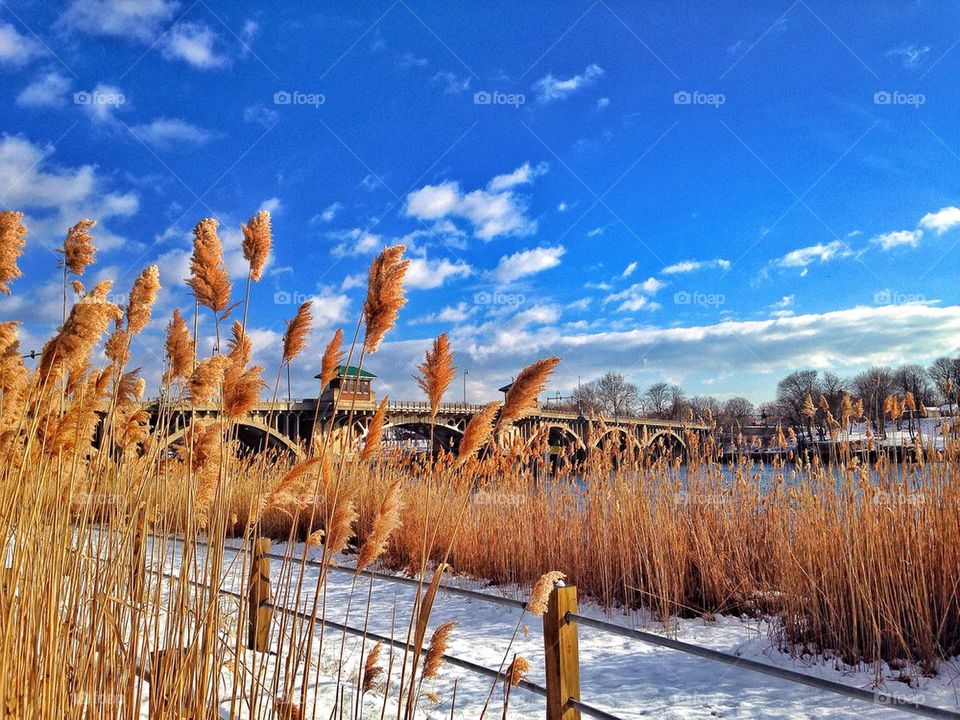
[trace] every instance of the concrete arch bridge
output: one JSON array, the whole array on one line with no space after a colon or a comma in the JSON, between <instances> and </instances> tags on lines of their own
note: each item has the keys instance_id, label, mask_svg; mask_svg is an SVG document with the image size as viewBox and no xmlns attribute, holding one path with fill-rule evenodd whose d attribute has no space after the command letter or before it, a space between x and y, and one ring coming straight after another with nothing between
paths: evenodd
<instances>
[{"instance_id":1,"label":"concrete arch bridge","mask_svg":"<svg viewBox=\"0 0 960 720\"><path fill-rule=\"evenodd\" d=\"M366 438L377 404L372 387L374 373L352 366L341 366L319 397L286 402L260 403L253 407L246 417L235 423L235 438L250 451L276 450L302 457L309 445L330 431L334 449L345 454L353 453ZM702 433L708 430L706 425L647 418L606 418L594 421L576 413L539 407L534 413L519 421L511 428L512 440L526 443L541 442L549 454L583 459L592 449L617 447L622 450L633 449L637 454L648 449L672 455L685 454L688 430ZM427 402L389 401L384 422L384 443L430 450L431 426L430 408ZM217 405L198 407L164 404L159 401L145 404L151 415L154 429L161 425L160 434L166 447L172 448L183 441L190 423L218 417L220 411ZM457 450L467 422L485 406L465 403L446 403L441 405L432 427L433 449ZM507 385L500 390L507 393L511 386Z\"/></svg>"},{"instance_id":2,"label":"concrete arch bridge","mask_svg":"<svg viewBox=\"0 0 960 720\"><path fill-rule=\"evenodd\" d=\"M688 431L704 434L709 428L703 424L647 418L607 418L592 420L577 413L540 408L536 412L517 422L511 430L513 442L540 443L548 453L581 460L592 450L614 448L640 453L647 450L670 455L685 455ZM377 403L341 400L336 407L319 399L300 399L292 402L260 403L253 407L247 416L235 422L235 437L248 451L276 450L303 457L311 441L332 429L331 441L338 452L352 453L364 443ZM430 408L426 402L389 401L384 422L384 444L389 447L406 447L419 450L428 450L431 432ZM220 412L218 406L167 406L154 402L146 405L151 414L154 428L162 422L163 445L173 448L183 441L191 422L204 421L218 417ZM484 408L481 404L443 403L433 424L433 448L456 452L468 421Z\"/></svg>"}]
</instances>

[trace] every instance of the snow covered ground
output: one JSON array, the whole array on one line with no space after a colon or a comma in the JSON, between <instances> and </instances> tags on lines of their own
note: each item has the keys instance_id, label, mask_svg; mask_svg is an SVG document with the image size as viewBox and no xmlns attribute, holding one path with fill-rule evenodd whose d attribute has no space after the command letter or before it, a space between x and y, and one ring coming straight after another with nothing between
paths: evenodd
<instances>
[{"instance_id":1,"label":"snow covered ground","mask_svg":"<svg viewBox=\"0 0 960 720\"><path fill-rule=\"evenodd\" d=\"M626 720L650 717L673 719L714 718L860 718L868 716L882 720L914 716L896 709L896 703L906 700L960 711L960 660L945 664L936 678L912 678L911 685L897 680L901 673L887 668L850 668L819 659L795 659L778 651L765 622L722 616L713 621L695 619L674 621L672 637L746 658L796 670L884 694L889 699L889 707L868 704L583 626L579 628L582 700ZM541 619L527 615L521 620L521 610L440 591L431 618L431 630L446 620L459 621L447 654L495 669L499 668L518 623L522 624L509 655L517 653L530 660L530 681L544 684ZM452 693L456 679L456 718L476 720L490 692L491 680L447 664L439 679L428 684L440 697L439 704L424 708L425 718L449 718ZM403 639L415 592L412 586L374 578L368 619L369 630L389 637L395 612L398 627L394 635ZM362 628L371 579L363 577L356 585L350 617L344 617L353 582L353 573L330 572L327 601L327 619ZM642 613L606 615L598 606L581 602L581 614L660 633L663 627ZM511 694L509 718L544 718L544 699L518 688ZM330 679L335 675L342 635L327 628L319 665ZM491 587L480 581L448 576L445 583L526 600L526 589ZM352 681L362 662L359 638L346 636L344 680ZM307 567L300 608L309 611L319 569ZM487 717L500 718L501 687L497 687ZM322 685L320 706L327 706L334 693L332 680ZM239 565L228 568L229 584L239 589ZM165 563L167 571L178 561L171 555ZM282 554L286 548L276 544L272 552ZM290 549L299 558L303 546ZM319 560L319 551L311 551L311 557Z\"/></svg>"}]
</instances>

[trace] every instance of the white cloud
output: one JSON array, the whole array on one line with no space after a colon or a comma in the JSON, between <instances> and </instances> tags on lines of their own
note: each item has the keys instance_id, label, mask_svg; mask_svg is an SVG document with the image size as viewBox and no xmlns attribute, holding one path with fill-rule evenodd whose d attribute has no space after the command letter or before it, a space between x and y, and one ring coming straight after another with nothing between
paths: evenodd
<instances>
[{"instance_id":1,"label":"white cloud","mask_svg":"<svg viewBox=\"0 0 960 720\"><path fill-rule=\"evenodd\" d=\"M70 79L56 71L43 73L26 86L18 95L16 99L16 104L23 107L42 108L47 107L51 108L65 105L67 95L72 83Z\"/></svg>"},{"instance_id":2,"label":"white cloud","mask_svg":"<svg viewBox=\"0 0 960 720\"><path fill-rule=\"evenodd\" d=\"M440 71L431 79L435 82L441 83L445 86L443 91L447 94L457 94L465 91L469 89L472 79L468 76L461 78L452 72L446 71Z\"/></svg>"},{"instance_id":3,"label":"white cloud","mask_svg":"<svg viewBox=\"0 0 960 720\"><path fill-rule=\"evenodd\" d=\"M350 298L346 295L341 293L335 293L325 288L316 296L312 307L313 323L315 329L320 330L328 329L349 319Z\"/></svg>"},{"instance_id":4,"label":"white cloud","mask_svg":"<svg viewBox=\"0 0 960 720\"><path fill-rule=\"evenodd\" d=\"M638 263L635 261L628 264L621 274L621 278L627 278L631 276L635 271L637 267Z\"/></svg>"},{"instance_id":5,"label":"white cloud","mask_svg":"<svg viewBox=\"0 0 960 720\"><path fill-rule=\"evenodd\" d=\"M572 389L580 375L584 382L601 375L606 369L623 369L629 379L643 387L665 378L682 385L692 394L709 378L724 378L715 391L744 395L756 401L773 399L777 381L788 372L815 364L846 376L872 364L895 365L906 362L926 362L943 354L955 354L960 330L960 307L941 308L915 304L860 307L823 313L748 321L725 321L712 324L683 327L630 326L622 331L597 331L581 325L572 328L546 324L525 328L510 318L499 317L481 325L465 325L451 330L451 339L465 368L469 365L473 401L497 398L497 390L533 358L558 354L563 360L550 384L550 391ZM417 387L410 378L412 365L420 360L429 338L418 341L386 342L370 366L397 397L416 397Z\"/></svg>"},{"instance_id":6,"label":"white cloud","mask_svg":"<svg viewBox=\"0 0 960 720\"><path fill-rule=\"evenodd\" d=\"M436 261L430 261L425 258L412 258L409 264L404 283L411 288L426 289L432 289L443 285L447 279L454 277L466 277L472 274L472 268L462 261L452 262L446 258Z\"/></svg>"},{"instance_id":7,"label":"white cloud","mask_svg":"<svg viewBox=\"0 0 960 720\"><path fill-rule=\"evenodd\" d=\"M894 231L877 235L870 240L870 242L879 245L882 251L887 251L896 247L903 246L916 247L923 235L923 231L919 229L911 231Z\"/></svg>"},{"instance_id":8,"label":"white cloud","mask_svg":"<svg viewBox=\"0 0 960 720\"><path fill-rule=\"evenodd\" d=\"M557 79L551 73L537 81L533 86L539 93L539 101L543 103L565 98L576 91L593 83L604 74L604 70L596 64L591 64L581 73L567 79Z\"/></svg>"},{"instance_id":9,"label":"white cloud","mask_svg":"<svg viewBox=\"0 0 960 720\"><path fill-rule=\"evenodd\" d=\"M105 221L115 218L132 216L139 210L139 199L136 193L130 192L123 193L110 190L106 178L98 175L95 166L59 167L49 159L54 151L52 146L35 145L25 138L4 135L0 140L0 198L5 205L27 211L30 236L49 246L59 245L66 230L81 217L96 217L99 222L94 231L98 247L104 250L112 249L125 241L113 234Z\"/></svg>"},{"instance_id":10,"label":"white cloud","mask_svg":"<svg viewBox=\"0 0 960 720\"><path fill-rule=\"evenodd\" d=\"M568 207L567 203L565 201L561 201L558 205L557 208L558 212L559 212L563 213L567 211Z\"/></svg>"},{"instance_id":11,"label":"white cloud","mask_svg":"<svg viewBox=\"0 0 960 720\"><path fill-rule=\"evenodd\" d=\"M773 261L774 265L785 268L801 268L801 277L807 274L809 265L817 262L822 263L835 259L849 256L853 253L846 244L840 241L833 241L826 244L821 243L796 249Z\"/></svg>"},{"instance_id":12,"label":"white cloud","mask_svg":"<svg viewBox=\"0 0 960 720\"><path fill-rule=\"evenodd\" d=\"M912 44L889 50L886 54L887 57L895 57L900 58L903 67L910 69L918 67L922 63L923 59L932 49L928 46L924 46L920 47L913 44Z\"/></svg>"},{"instance_id":13,"label":"white cloud","mask_svg":"<svg viewBox=\"0 0 960 720\"><path fill-rule=\"evenodd\" d=\"M361 187L366 190L371 192L385 185L380 178L373 174L367 174L360 182Z\"/></svg>"},{"instance_id":14,"label":"white cloud","mask_svg":"<svg viewBox=\"0 0 960 720\"><path fill-rule=\"evenodd\" d=\"M320 213L310 220L314 221L319 220L323 222L331 222L335 217L344 207L340 202L334 202L328 206Z\"/></svg>"},{"instance_id":15,"label":"white cloud","mask_svg":"<svg viewBox=\"0 0 960 720\"><path fill-rule=\"evenodd\" d=\"M248 43L252 41L259 32L259 24L251 19L246 19L241 30L239 35L243 42Z\"/></svg>"},{"instance_id":16,"label":"white cloud","mask_svg":"<svg viewBox=\"0 0 960 720\"><path fill-rule=\"evenodd\" d=\"M267 128L272 127L277 121L279 116L276 111L263 106L249 106L244 109L244 121L250 123L255 123Z\"/></svg>"},{"instance_id":17,"label":"white cloud","mask_svg":"<svg viewBox=\"0 0 960 720\"><path fill-rule=\"evenodd\" d=\"M480 308L475 305L471 306L462 301L453 306L445 306L439 313L431 313L411 320L410 324L414 325L440 322L444 323L457 324L464 322L476 313Z\"/></svg>"},{"instance_id":18,"label":"white cloud","mask_svg":"<svg viewBox=\"0 0 960 720\"><path fill-rule=\"evenodd\" d=\"M928 213L921 218L919 225L926 229L935 231L939 235L943 234L954 227L960 224L960 208L953 206L949 206L932 213Z\"/></svg>"},{"instance_id":19,"label":"white cloud","mask_svg":"<svg viewBox=\"0 0 960 720\"><path fill-rule=\"evenodd\" d=\"M535 178L544 174L548 171L549 167L548 163L542 162L537 165L532 167L528 161L512 172L496 176L488 183L487 188L492 192L500 192L514 187L518 185L531 184Z\"/></svg>"},{"instance_id":20,"label":"white cloud","mask_svg":"<svg viewBox=\"0 0 960 720\"><path fill-rule=\"evenodd\" d=\"M340 242L332 248L331 252L334 256L339 257L354 255L366 255L375 253L383 247L383 241L380 235L371 233L360 228L354 228L349 230L328 233L328 237L340 240Z\"/></svg>"},{"instance_id":21,"label":"white cloud","mask_svg":"<svg viewBox=\"0 0 960 720\"><path fill-rule=\"evenodd\" d=\"M283 212L283 208L282 201L276 197L272 197L263 201L260 206L259 210L264 210L268 212L272 215L277 215Z\"/></svg>"},{"instance_id":22,"label":"white cloud","mask_svg":"<svg viewBox=\"0 0 960 720\"><path fill-rule=\"evenodd\" d=\"M363 273L358 273L346 276L341 284L340 291L346 291L358 287L364 287L367 282L367 276Z\"/></svg>"},{"instance_id":23,"label":"white cloud","mask_svg":"<svg viewBox=\"0 0 960 720\"><path fill-rule=\"evenodd\" d=\"M541 272L559 265L562 257L566 251L562 245L554 247L541 247L520 251L511 255L501 257L497 267L493 272L493 276L498 282L505 283Z\"/></svg>"},{"instance_id":24,"label":"white cloud","mask_svg":"<svg viewBox=\"0 0 960 720\"><path fill-rule=\"evenodd\" d=\"M438 220L452 216L465 218L472 224L474 237L489 240L499 236L524 236L536 232L537 222L526 216L526 204L511 190L517 185L530 183L536 177L547 171L545 163L534 167L526 163L512 172L494 177L486 188L463 193L458 182L448 181L435 185L428 185L407 194L405 211L407 215L424 220Z\"/></svg>"},{"instance_id":25,"label":"white cloud","mask_svg":"<svg viewBox=\"0 0 960 720\"><path fill-rule=\"evenodd\" d=\"M407 198L406 213L422 219L438 219L455 211L461 199L459 184L454 181L447 181L438 185L428 185L409 194Z\"/></svg>"},{"instance_id":26,"label":"white cloud","mask_svg":"<svg viewBox=\"0 0 960 720\"><path fill-rule=\"evenodd\" d=\"M163 42L162 53L167 59L183 60L192 66L201 69L214 69L223 67L229 64L229 58L218 52L215 46L219 44L219 36L208 26L204 23L183 21L176 24L166 35Z\"/></svg>"},{"instance_id":27,"label":"white cloud","mask_svg":"<svg viewBox=\"0 0 960 720\"><path fill-rule=\"evenodd\" d=\"M395 60L399 68L407 69L413 67L424 67L428 65L428 60L425 58L417 56L409 52L405 52L396 56Z\"/></svg>"},{"instance_id":28,"label":"white cloud","mask_svg":"<svg viewBox=\"0 0 960 720\"><path fill-rule=\"evenodd\" d=\"M84 90L74 94L74 100L93 122L107 124L114 122L113 114L126 104L126 96L120 88L110 84L99 82L92 90L86 91Z\"/></svg>"},{"instance_id":29,"label":"white cloud","mask_svg":"<svg viewBox=\"0 0 960 720\"><path fill-rule=\"evenodd\" d=\"M666 284L655 278L651 277L641 283L635 283L625 290L608 295L604 300L604 305L614 302L619 304L617 308L617 312L633 312L641 310L656 310L661 306L652 299Z\"/></svg>"},{"instance_id":30,"label":"white cloud","mask_svg":"<svg viewBox=\"0 0 960 720\"><path fill-rule=\"evenodd\" d=\"M665 267L661 272L664 274L676 274L693 272L706 269L717 268L724 270L728 270L732 264L728 260L720 258L708 260L688 260L679 262Z\"/></svg>"},{"instance_id":31,"label":"white cloud","mask_svg":"<svg viewBox=\"0 0 960 720\"><path fill-rule=\"evenodd\" d=\"M134 2L130 0L73 0L59 21L69 28L90 34L149 42L153 40L164 24L173 19L178 3L174 0L138 0Z\"/></svg>"},{"instance_id":32,"label":"white cloud","mask_svg":"<svg viewBox=\"0 0 960 720\"><path fill-rule=\"evenodd\" d=\"M170 149L176 146L197 145L202 145L211 139L212 134L204 129L177 118L159 118L147 124L130 127L131 131L143 142L157 149Z\"/></svg>"},{"instance_id":33,"label":"white cloud","mask_svg":"<svg viewBox=\"0 0 960 720\"><path fill-rule=\"evenodd\" d=\"M594 228L587 232L587 237L596 237L602 235L605 231L605 226L601 226Z\"/></svg>"},{"instance_id":34,"label":"white cloud","mask_svg":"<svg viewBox=\"0 0 960 720\"><path fill-rule=\"evenodd\" d=\"M790 295L784 296L778 301L769 306L774 309L785 309L790 307L794 305L795 299L795 295Z\"/></svg>"},{"instance_id":35,"label":"white cloud","mask_svg":"<svg viewBox=\"0 0 960 720\"><path fill-rule=\"evenodd\" d=\"M609 98L604 97L597 100L597 109L600 110L604 109L609 106L610 102Z\"/></svg>"},{"instance_id":36,"label":"white cloud","mask_svg":"<svg viewBox=\"0 0 960 720\"><path fill-rule=\"evenodd\" d=\"M27 64L30 60L43 54L45 50L41 44L32 37L21 33L11 23L0 23L0 66L5 65L16 67L21 67Z\"/></svg>"}]
</instances>

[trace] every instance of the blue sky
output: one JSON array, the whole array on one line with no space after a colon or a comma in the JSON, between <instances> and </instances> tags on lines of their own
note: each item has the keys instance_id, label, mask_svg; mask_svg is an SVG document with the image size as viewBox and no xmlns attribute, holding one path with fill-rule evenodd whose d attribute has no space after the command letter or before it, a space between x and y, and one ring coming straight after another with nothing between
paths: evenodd
<instances>
[{"instance_id":1,"label":"blue sky","mask_svg":"<svg viewBox=\"0 0 960 720\"><path fill-rule=\"evenodd\" d=\"M90 274L114 279L119 300L143 265L159 262L164 290L137 359L155 380L163 328L174 307L192 308L184 282L193 224L206 215L219 218L233 276L242 278L239 224L261 207L273 213L275 252L269 271L254 291L252 318L258 360L275 369L283 325L301 298L314 297L318 320L311 350L295 372L295 394L311 394L318 355L335 327L353 328L362 303L363 275L373 254L387 243L405 242L413 259L408 305L389 343L367 363L394 397L414 397L413 366L436 333L449 331L468 381L469 400L486 399L524 364L550 353L564 358L551 393L616 369L642 385L661 380L682 384L689 393L768 399L782 374L802 366L852 373L870 364L922 361L959 350L960 130L957 123L960 8L947 3L889 2L866 8L854 2L636 4L609 1L457 5L417 2L286 4L271 11L251 2L73 0L65 4L4 0L0 5L0 205L26 211L31 235L13 297L0 300L0 318L23 320L24 349L38 347L60 320L60 286L54 253L67 227L84 215L98 220L99 261Z\"/></svg>"}]
</instances>

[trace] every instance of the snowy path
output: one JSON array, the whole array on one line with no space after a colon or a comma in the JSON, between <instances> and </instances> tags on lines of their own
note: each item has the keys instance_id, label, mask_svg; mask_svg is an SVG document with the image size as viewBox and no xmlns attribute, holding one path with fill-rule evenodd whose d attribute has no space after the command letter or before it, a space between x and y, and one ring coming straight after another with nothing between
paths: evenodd
<instances>
[{"instance_id":1,"label":"snowy path","mask_svg":"<svg viewBox=\"0 0 960 720\"><path fill-rule=\"evenodd\" d=\"M884 720L917 716L896 709L873 705L601 631L582 626L579 630L582 699L625 720L652 717L672 719L715 718L873 718ZM792 669L873 691L875 684L874 668L836 670L831 663L802 662L779 652L769 638L767 623L720 616L714 623L696 619L675 621L672 637L773 665ZM499 668L521 615L521 610L440 591L431 618L431 630L445 620L459 621L447 653L492 669ZM491 689L490 679L447 665L440 678L428 686L440 696L442 702L425 709L427 718L449 718L453 682L457 680L456 718L476 720ZM907 700L960 711L960 662L944 665L938 678L920 680L916 689L896 680L898 673L885 667L877 690L897 700ZM416 589L408 585L377 579L373 583L368 626L371 631L390 637L394 610L398 621L394 636L403 640ZM350 617L344 615L352 589L352 573L330 572L328 582L327 619L362 628L371 578L361 578L356 584ZM530 660L530 681L544 684L541 619L525 615L511 650ZM510 698L509 718L544 718L544 699L516 688ZM663 629L640 613L607 617L598 606L581 602L581 614L657 633ZM327 628L320 667L333 676L340 649L341 633ZM346 636L344 679L354 678L361 663L359 637ZM526 595L515 588L490 588L475 580L448 577L445 583L521 599ZM307 567L300 608L309 612L319 569ZM487 716L500 718L501 687L495 689ZM293 605L292 595L287 600L274 588L278 604ZM239 566L229 569L238 590ZM294 546L291 553L299 559L303 546ZM281 555L287 548L275 544L273 552ZM319 551L311 551L311 559L319 559Z\"/></svg>"}]
</instances>

